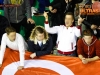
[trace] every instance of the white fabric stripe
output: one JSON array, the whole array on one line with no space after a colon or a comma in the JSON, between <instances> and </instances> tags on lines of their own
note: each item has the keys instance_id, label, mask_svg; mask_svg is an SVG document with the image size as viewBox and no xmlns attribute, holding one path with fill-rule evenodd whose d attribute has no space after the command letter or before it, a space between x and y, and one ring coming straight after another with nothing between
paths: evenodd
<instances>
[{"instance_id":1,"label":"white fabric stripe","mask_svg":"<svg viewBox=\"0 0 100 75\"><path fill-rule=\"evenodd\" d=\"M54 71L60 74L61 75L74 75L72 71L63 65L59 63L47 60L25 60L25 68L34 67L39 67L49 69ZM18 63L20 62L14 62L5 67L3 71L2 70L2 75L14 75L17 71L17 67L19 67L14 64Z\"/></svg>"}]
</instances>

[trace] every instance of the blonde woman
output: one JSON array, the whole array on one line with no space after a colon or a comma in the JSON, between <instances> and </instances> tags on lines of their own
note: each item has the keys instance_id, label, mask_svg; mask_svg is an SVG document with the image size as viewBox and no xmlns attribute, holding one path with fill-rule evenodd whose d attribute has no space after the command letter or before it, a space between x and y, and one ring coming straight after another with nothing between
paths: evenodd
<instances>
[{"instance_id":1,"label":"blonde woman","mask_svg":"<svg viewBox=\"0 0 100 75\"><path fill-rule=\"evenodd\" d=\"M28 44L29 50L33 53L29 56L32 58L45 55L50 54L52 50L52 43L53 45L52 40L48 35L48 34L43 27L39 26L38 26L33 29L29 39Z\"/></svg>"},{"instance_id":2,"label":"blonde woman","mask_svg":"<svg viewBox=\"0 0 100 75\"><path fill-rule=\"evenodd\" d=\"M31 13L31 9L29 0L4 0L5 7L4 8L4 15L8 20L11 26L16 29L17 32L19 33L21 25L25 27L26 31L26 38L27 40L30 34L30 32L34 27L34 20L32 20ZM28 25L29 24L31 25Z\"/></svg>"}]
</instances>

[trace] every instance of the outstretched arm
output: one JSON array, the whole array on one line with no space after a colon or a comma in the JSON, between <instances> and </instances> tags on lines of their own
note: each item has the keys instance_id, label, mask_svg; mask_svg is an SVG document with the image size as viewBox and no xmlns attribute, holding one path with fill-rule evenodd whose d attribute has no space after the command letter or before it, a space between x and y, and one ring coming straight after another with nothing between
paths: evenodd
<instances>
[{"instance_id":1,"label":"outstretched arm","mask_svg":"<svg viewBox=\"0 0 100 75\"><path fill-rule=\"evenodd\" d=\"M0 57L0 67L2 64L4 55L6 48L6 38L4 34L2 38L1 44Z\"/></svg>"},{"instance_id":2,"label":"outstretched arm","mask_svg":"<svg viewBox=\"0 0 100 75\"><path fill-rule=\"evenodd\" d=\"M53 34L57 34L60 27L61 26L57 26L51 27L49 25L47 12L44 12L45 22L45 28L47 32Z\"/></svg>"}]
</instances>

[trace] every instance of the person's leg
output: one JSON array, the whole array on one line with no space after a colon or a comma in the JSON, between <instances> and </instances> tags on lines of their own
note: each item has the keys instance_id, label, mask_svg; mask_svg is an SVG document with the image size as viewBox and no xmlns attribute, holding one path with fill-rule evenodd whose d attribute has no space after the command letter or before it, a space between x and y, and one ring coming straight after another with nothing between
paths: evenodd
<instances>
[{"instance_id":1,"label":"person's leg","mask_svg":"<svg viewBox=\"0 0 100 75\"><path fill-rule=\"evenodd\" d=\"M4 0L0 0L0 5L3 5ZM0 7L1 10L3 10L3 7Z\"/></svg>"},{"instance_id":2,"label":"person's leg","mask_svg":"<svg viewBox=\"0 0 100 75\"><path fill-rule=\"evenodd\" d=\"M62 21L65 21L61 19L60 14L56 13L55 14L51 13L49 13L49 19L50 17L49 21L50 20L49 22L51 27L55 26L59 26L62 25Z\"/></svg>"},{"instance_id":3,"label":"person's leg","mask_svg":"<svg viewBox=\"0 0 100 75\"><path fill-rule=\"evenodd\" d=\"M26 30L26 40L28 40L30 36L32 29L36 28L35 27L35 24L26 24L25 28Z\"/></svg>"},{"instance_id":4,"label":"person's leg","mask_svg":"<svg viewBox=\"0 0 100 75\"><path fill-rule=\"evenodd\" d=\"M31 7L35 6L36 0L29 0L30 2Z\"/></svg>"},{"instance_id":5,"label":"person's leg","mask_svg":"<svg viewBox=\"0 0 100 75\"><path fill-rule=\"evenodd\" d=\"M13 28L15 28L17 33L21 32L20 31L21 24L19 23L10 23Z\"/></svg>"},{"instance_id":6,"label":"person's leg","mask_svg":"<svg viewBox=\"0 0 100 75\"><path fill-rule=\"evenodd\" d=\"M50 4L50 0L45 0L45 6L49 6Z\"/></svg>"},{"instance_id":7,"label":"person's leg","mask_svg":"<svg viewBox=\"0 0 100 75\"><path fill-rule=\"evenodd\" d=\"M35 24L31 24L29 23L28 25L27 20L27 18L24 18L21 24L22 24L23 27L25 27L25 37L27 41L29 37L33 28L35 27Z\"/></svg>"},{"instance_id":8,"label":"person's leg","mask_svg":"<svg viewBox=\"0 0 100 75\"><path fill-rule=\"evenodd\" d=\"M57 34L51 34L51 35L53 42L53 49L56 45L57 37Z\"/></svg>"},{"instance_id":9,"label":"person's leg","mask_svg":"<svg viewBox=\"0 0 100 75\"><path fill-rule=\"evenodd\" d=\"M5 32L6 27L10 26L9 25L9 22L8 21L5 17L0 15L0 46L1 44L2 36Z\"/></svg>"},{"instance_id":10,"label":"person's leg","mask_svg":"<svg viewBox=\"0 0 100 75\"><path fill-rule=\"evenodd\" d=\"M38 8L39 12L39 13L43 13L45 10L45 0L38 0L39 4L39 10Z\"/></svg>"},{"instance_id":11,"label":"person's leg","mask_svg":"<svg viewBox=\"0 0 100 75\"><path fill-rule=\"evenodd\" d=\"M59 17L61 17L57 15L59 14L55 14L49 13L50 18L49 16L50 19L49 20L50 27L57 26L61 25L61 23ZM50 34L52 38L53 42L53 47L57 46L56 45L57 38L57 34Z\"/></svg>"}]
</instances>

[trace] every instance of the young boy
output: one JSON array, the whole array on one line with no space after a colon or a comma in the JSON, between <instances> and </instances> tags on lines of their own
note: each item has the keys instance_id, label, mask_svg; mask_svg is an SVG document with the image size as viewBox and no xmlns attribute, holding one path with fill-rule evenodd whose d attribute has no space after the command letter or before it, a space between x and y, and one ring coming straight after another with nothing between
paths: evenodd
<instances>
[{"instance_id":1,"label":"young boy","mask_svg":"<svg viewBox=\"0 0 100 75\"><path fill-rule=\"evenodd\" d=\"M75 49L76 51L76 46L75 48L76 45L77 37L80 37L81 33L80 35L80 29L76 28L78 27L73 26L74 19L73 14L74 13L68 12L65 16L65 25L56 26L50 27L52 28L49 27L48 18L47 12L44 12L45 22L45 28L47 32L53 34L57 34L58 35L57 42L58 45L57 50L57 55L61 55L72 56L76 56Z\"/></svg>"},{"instance_id":2,"label":"young boy","mask_svg":"<svg viewBox=\"0 0 100 75\"><path fill-rule=\"evenodd\" d=\"M81 59L84 64L86 64L90 62L95 61L100 59L100 41L94 36L93 35L91 31L92 30L84 30L83 33L83 38L79 39L77 45L77 49L78 57Z\"/></svg>"},{"instance_id":3,"label":"young boy","mask_svg":"<svg viewBox=\"0 0 100 75\"><path fill-rule=\"evenodd\" d=\"M11 27L7 27L5 31L7 32L4 34L3 33L1 44L0 57L0 68L2 66L3 56L4 58L4 53L6 49L6 46L9 46L7 47L13 50L19 50L20 56L20 64L18 68L19 69L25 68L24 67L24 56L25 50L27 50L28 45L26 43L23 38L20 34L16 33L16 30L15 29Z\"/></svg>"}]
</instances>

